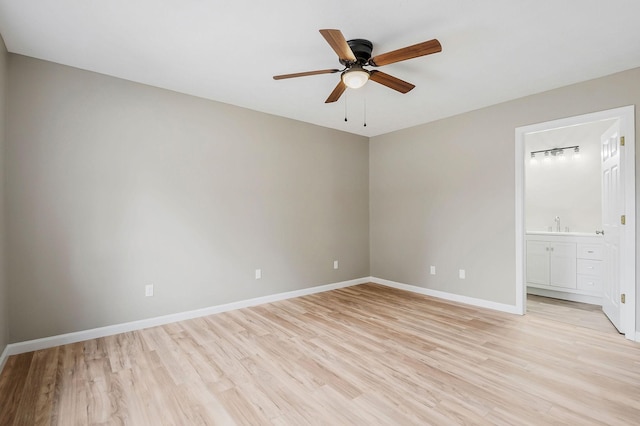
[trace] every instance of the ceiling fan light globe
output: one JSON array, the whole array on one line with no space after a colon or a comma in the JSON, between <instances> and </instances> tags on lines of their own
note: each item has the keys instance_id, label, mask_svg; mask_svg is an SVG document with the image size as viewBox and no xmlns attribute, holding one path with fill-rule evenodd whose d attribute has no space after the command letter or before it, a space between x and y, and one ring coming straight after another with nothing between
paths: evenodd
<instances>
[{"instance_id":1,"label":"ceiling fan light globe","mask_svg":"<svg viewBox=\"0 0 640 426\"><path fill-rule=\"evenodd\" d=\"M342 74L342 79L345 85L350 88L355 89L362 87L368 81L369 77L369 73L363 69L359 68L357 69L349 70Z\"/></svg>"}]
</instances>

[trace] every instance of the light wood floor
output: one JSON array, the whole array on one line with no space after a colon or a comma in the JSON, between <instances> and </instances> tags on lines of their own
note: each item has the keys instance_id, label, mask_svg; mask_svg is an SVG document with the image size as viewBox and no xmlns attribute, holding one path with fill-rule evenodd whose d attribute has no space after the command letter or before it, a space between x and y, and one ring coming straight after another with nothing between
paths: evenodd
<instances>
[{"instance_id":1,"label":"light wood floor","mask_svg":"<svg viewBox=\"0 0 640 426\"><path fill-rule=\"evenodd\" d=\"M330 425L481 424L525 425L558 424L585 425L593 424L630 425L640 422L640 344L627 341L611 328L592 325L599 322L589 315L602 315L580 304L555 303L545 298L531 298L528 314L522 317L457 304L371 284L367 284L177 323L10 357L0 379L0 425L76 425L99 424L168 425L224 424Z\"/></svg>"}]
</instances>

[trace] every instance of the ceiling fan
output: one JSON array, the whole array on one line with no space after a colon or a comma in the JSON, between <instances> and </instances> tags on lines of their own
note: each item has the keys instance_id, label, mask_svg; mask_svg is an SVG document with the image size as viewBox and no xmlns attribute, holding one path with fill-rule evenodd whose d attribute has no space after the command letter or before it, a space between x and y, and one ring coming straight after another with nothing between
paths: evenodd
<instances>
[{"instance_id":1,"label":"ceiling fan","mask_svg":"<svg viewBox=\"0 0 640 426\"><path fill-rule=\"evenodd\" d=\"M273 76L277 80L306 76L341 72L341 78L338 84L324 103L329 103L337 101L347 88L358 88L363 86L369 79L404 94L416 87L412 84L377 70L366 70L365 66L377 67L439 52L443 49L437 39L427 41L399 49L372 57L373 44L369 40L361 39L346 40L340 30L334 29L321 29L320 32L338 56L340 63L346 68L340 69L328 69Z\"/></svg>"}]
</instances>

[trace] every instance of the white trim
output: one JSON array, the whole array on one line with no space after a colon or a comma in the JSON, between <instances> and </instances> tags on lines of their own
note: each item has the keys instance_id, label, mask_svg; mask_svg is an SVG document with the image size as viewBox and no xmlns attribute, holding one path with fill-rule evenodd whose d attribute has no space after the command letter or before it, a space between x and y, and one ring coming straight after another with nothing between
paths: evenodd
<instances>
[{"instance_id":1,"label":"white trim","mask_svg":"<svg viewBox=\"0 0 640 426\"><path fill-rule=\"evenodd\" d=\"M368 277L352 280L275 294L189 311L119 324L91 329L11 344L6 347L0 359L0 372L8 356L9 356L97 338L148 328L229 311L313 294L370 282Z\"/></svg>"},{"instance_id":2,"label":"white trim","mask_svg":"<svg viewBox=\"0 0 640 426\"><path fill-rule=\"evenodd\" d=\"M621 132L625 137L625 150L624 177L626 220L621 252L625 254L623 276L621 280L621 291L626 294L627 303L623 307L621 312L623 328L627 339L636 341L636 290L637 286L636 273L636 226L635 221L636 211L635 172L635 105L623 107L519 127L515 129L516 189L515 231L516 237L516 275L515 279L517 302L525 304L526 297L524 275L526 268L525 261L524 234L525 230L524 215L524 138L526 134L562 127L566 127L591 122L617 118L621 119Z\"/></svg>"},{"instance_id":3,"label":"white trim","mask_svg":"<svg viewBox=\"0 0 640 426\"><path fill-rule=\"evenodd\" d=\"M621 246L621 253L626 254L622 279L622 290L626 295L627 302L622 312L622 319L627 339L636 340L636 317L637 313L636 298L637 285L636 268L636 241L637 237L636 230L636 190L635 181L636 177L635 166L636 157L635 150L636 141L635 136L635 105L620 109L626 113L621 113L621 135L625 136L624 157L625 164L624 177L625 215L626 223L624 227L623 238Z\"/></svg>"},{"instance_id":4,"label":"white trim","mask_svg":"<svg viewBox=\"0 0 640 426\"><path fill-rule=\"evenodd\" d=\"M515 148L515 158L516 164L515 171L515 223L516 227L515 238L515 258L516 262L515 266L516 270L515 285L516 283L515 293L516 297L515 304L518 315L524 315L526 311L526 295L525 272L526 268L525 263L525 228L524 219L525 215L524 200L524 149ZM518 141L518 129L516 129L516 141Z\"/></svg>"},{"instance_id":5,"label":"white trim","mask_svg":"<svg viewBox=\"0 0 640 426\"><path fill-rule=\"evenodd\" d=\"M8 354L9 349L8 345L7 345L0 356L0 373L1 373L6 363L9 353Z\"/></svg>"},{"instance_id":6,"label":"white trim","mask_svg":"<svg viewBox=\"0 0 640 426\"><path fill-rule=\"evenodd\" d=\"M480 299L470 297L412 285L405 284L374 277L370 277L371 282L402 290L408 291L434 297L446 300L475 306L514 314L520 314L516 306Z\"/></svg>"},{"instance_id":7,"label":"white trim","mask_svg":"<svg viewBox=\"0 0 640 426\"><path fill-rule=\"evenodd\" d=\"M543 288L527 286L527 293L529 294L571 301L602 306L602 298L600 297L584 294L573 293L547 289Z\"/></svg>"}]
</instances>

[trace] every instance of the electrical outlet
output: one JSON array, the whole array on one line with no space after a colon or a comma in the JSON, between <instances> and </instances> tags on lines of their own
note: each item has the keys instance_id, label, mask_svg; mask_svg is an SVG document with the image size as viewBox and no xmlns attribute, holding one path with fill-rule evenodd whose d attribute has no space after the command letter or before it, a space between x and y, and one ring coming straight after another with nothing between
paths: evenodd
<instances>
[{"instance_id":1,"label":"electrical outlet","mask_svg":"<svg viewBox=\"0 0 640 426\"><path fill-rule=\"evenodd\" d=\"M464 269L460 269L459 272L459 278L461 279L465 279L466 277L466 273Z\"/></svg>"},{"instance_id":2,"label":"electrical outlet","mask_svg":"<svg viewBox=\"0 0 640 426\"><path fill-rule=\"evenodd\" d=\"M432 275L436 275L436 267L432 265L431 267L430 265L430 274Z\"/></svg>"},{"instance_id":3,"label":"electrical outlet","mask_svg":"<svg viewBox=\"0 0 640 426\"><path fill-rule=\"evenodd\" d=\"M261 269L256 269L255 272L255 278L256 280L261 279Z\"/></svg>"},{"instance_id":4,"label":"electrical outlet","mask_svg":"<svg viewBox=\"0 0 640 426\"><path fill-rule=\"evenodd\" d=\"M334 260L333 264L333 268L336 269L338 269L339 268L339 264L338 260Z\"/></svg>"},{"instance_id":5,"label":"electrical outlet","mask_svg":"<svg viewBox=\"0 0 640 426\"><path fill-rule=\"evenodd\" d=\"M149 284L145 286L145 297L150 297L154 295L154 286L153 284Z\"/></svg>"}]
</instances>

